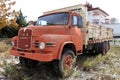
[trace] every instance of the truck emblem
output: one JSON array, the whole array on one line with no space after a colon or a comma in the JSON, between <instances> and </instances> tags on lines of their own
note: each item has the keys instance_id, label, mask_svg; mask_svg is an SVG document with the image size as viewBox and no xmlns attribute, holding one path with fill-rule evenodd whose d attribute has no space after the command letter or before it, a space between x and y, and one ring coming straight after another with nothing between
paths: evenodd
<instances>
[{"instance_id":1,"label":"truck emblem","mask_svg":"<svg viewBox=\"0 0 120 80\"><path fill-rule=\"evenodd\" d=\"M24 33L27 29L28 28L24 28Z\"/></svg>"}]
</instances>

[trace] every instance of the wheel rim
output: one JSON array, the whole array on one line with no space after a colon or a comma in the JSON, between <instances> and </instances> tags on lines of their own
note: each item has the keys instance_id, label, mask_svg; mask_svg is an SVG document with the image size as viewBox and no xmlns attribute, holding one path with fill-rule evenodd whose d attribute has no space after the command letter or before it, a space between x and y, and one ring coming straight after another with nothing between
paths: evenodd
<instances>
[{"instance_id":1,"label":"wheel rim","mask_svg":"<svg viewBox=\"0 0 120 80\"><path fill-rule=\"evenodd\" d=\"M67 55L64 60L63 63L63 70L65 75L69 74L73 68L74 59L73 58L71 55Z\"/></svg>"}]
</instances>

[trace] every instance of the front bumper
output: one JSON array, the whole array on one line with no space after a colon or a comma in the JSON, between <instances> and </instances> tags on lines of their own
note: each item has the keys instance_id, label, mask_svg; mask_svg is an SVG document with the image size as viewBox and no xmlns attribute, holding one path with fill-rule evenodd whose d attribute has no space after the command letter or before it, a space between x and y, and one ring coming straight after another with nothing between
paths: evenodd
<instances>
[{"instance_id":1,"label":"front bumper","mask_svg":"<svg viewBox=\"0 0 120 80\"><path fill-rule=\"evenodd\" d=\"M24 57L27 58L34 60L45 62L49 62L53 60L53 54L51 53L46 53L48 54L44 53L46 54L39 53L35 53L23 52L12 50L9 51L11 55Z\"/></svg>"}]
</instances>

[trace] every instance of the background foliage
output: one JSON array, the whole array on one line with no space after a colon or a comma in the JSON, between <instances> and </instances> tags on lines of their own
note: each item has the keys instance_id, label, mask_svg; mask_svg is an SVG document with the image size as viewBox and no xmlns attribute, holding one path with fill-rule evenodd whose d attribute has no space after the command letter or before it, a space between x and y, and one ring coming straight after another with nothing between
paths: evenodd
<instances>
[{"instance_id":1,"label":"background foliage","mask_svg":"<svg viewBox=\"0 0 120 80\"><path fill-rule=\"evenodd\" d=\"M23 15L21 9L20 11L16 11L12 9L12 6L14 6L16 2L15 1L7 0L0 0L0 38L10 37L10 38L17 35L18 31L21 27L27 26L27 24L24 16Z\"/></svg>"}]
</instances>

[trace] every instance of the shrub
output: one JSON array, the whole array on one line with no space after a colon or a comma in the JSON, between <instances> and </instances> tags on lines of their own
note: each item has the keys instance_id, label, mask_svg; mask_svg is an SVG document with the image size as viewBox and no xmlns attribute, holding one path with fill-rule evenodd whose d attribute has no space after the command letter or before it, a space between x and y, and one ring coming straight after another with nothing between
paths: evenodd
<instances>
[{"instance_id":1,"label":"shrub","mask_svg":"<svg viewBox=\"0 0 120 80\"><path fill-rule=\"evenodd\" d=\"M9 46L8 47L5 43L1 42L0 43L0 52L4 52L8 50Z\"/></svg>"}]
</instances>

